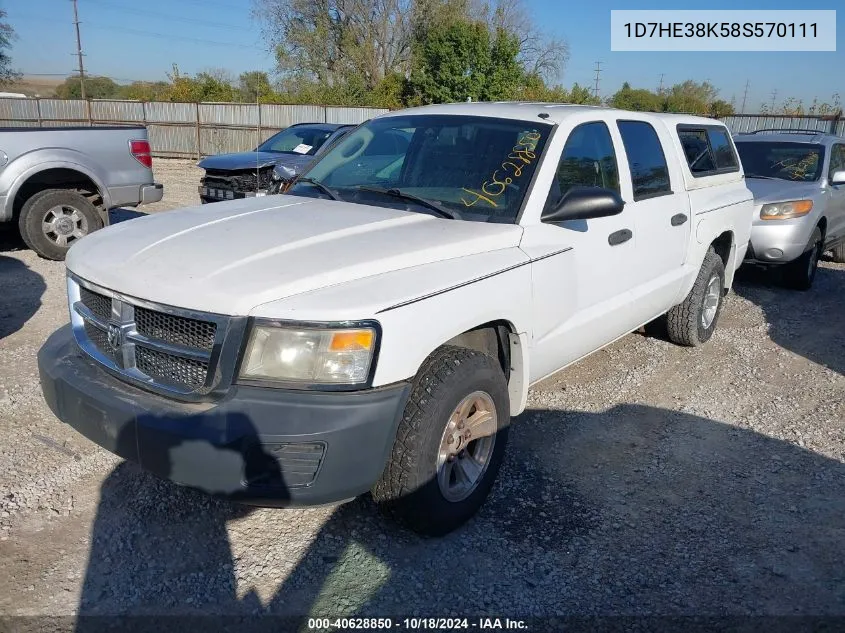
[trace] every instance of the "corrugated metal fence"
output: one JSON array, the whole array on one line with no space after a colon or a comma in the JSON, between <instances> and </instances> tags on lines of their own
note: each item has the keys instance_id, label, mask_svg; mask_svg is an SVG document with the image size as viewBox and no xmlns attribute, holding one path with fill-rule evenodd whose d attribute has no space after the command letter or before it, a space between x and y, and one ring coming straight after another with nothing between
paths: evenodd
<instances>
[{"instance_id":1,"label":"corrugated metal fence","mask_svg":"<svg viewBox=\"0 0 845 633\"><path fill-rule=\"evenodd\" d=\"M805 115L801 116L781 115L736 115L725 117L723 121L733 134L746 133L758 130L773 129L771 130L793 129L810 130L845 136L845 121L841 114L826 116L819 116Z\"/></svg>"},{"instance_id":2,"label":"corrugated metal fence","mask_svg":"<svg viewBox=\"0 0 845 633\"><path fill-rule=\"evenodd\" d=\"M347 123L356 124L388 111L383 109L304 105L222 103L184 103L101 100L77 100L0 98L0 127L44 127L67 126L141 125L147 126L152 151L155 156L196 158L207 155L250 150L275 133L295 123L312 122Z\"/></svg>"}]
</instances>

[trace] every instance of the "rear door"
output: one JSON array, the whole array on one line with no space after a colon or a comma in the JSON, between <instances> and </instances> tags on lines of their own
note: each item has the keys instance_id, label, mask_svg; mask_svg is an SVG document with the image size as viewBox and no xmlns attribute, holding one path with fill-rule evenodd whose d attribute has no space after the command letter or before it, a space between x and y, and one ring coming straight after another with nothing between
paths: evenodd
<instances>
[{"instance_id":1,"label":"rear door","mask_svg":"<svg viewBox=\"0 0 845 633\"><path fill-rule=\"evenodd\" d=\"M828 202L828 239L840 239L845 237L845 185L829 185L830 196ZM830 165L828 171L828 182L829 184L835 171L845 170L845 143L835 143L831 149Z\"/></svg>"},{"instance_id":2,"label":"rear door","mask_svg":"<svg viewBox=\"0 0 845 633\"><path fill-rule=\"evenodd\" d=\"M679 162L675 156L668 130L663 126L632 118L617 120L617 127L624 146L624 155L620 162L620 168L629 171L630 180L624 179L623 197L626 201L626 213L631 213L637 236L637 260L632 288L635 310L643 321L663 313L675 303L680 290L684 273L683 267L690 239L691 215Z\"/></svg>"}]
</instances>

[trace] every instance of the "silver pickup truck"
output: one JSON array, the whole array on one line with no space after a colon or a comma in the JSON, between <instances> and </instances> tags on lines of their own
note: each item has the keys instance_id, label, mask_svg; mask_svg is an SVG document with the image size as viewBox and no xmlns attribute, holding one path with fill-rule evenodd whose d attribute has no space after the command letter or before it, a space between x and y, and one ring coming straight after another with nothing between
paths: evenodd
<instances>
[{"instance_id":1,"label":"silver pickup truck","mask_svg":"<svg viewBox=\"0 0 845 633\"><path fill-rule=\"evenodd\" d=\"M61 261L70 247L77 240L109 223L108 209L119 207L132 207L161 200L163 193L163 185L154 183L150 148L145 127L62 127L58 128L0 128L0 222L17 222L24 242L41 256Z\"/></svg>"}]
</instances>

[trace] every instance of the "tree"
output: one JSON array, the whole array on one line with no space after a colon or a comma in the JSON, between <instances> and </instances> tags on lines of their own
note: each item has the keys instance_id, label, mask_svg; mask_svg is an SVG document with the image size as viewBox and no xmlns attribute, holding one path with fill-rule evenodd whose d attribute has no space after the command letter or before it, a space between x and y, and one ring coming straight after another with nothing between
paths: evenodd
<instances>
[{"instance_id":1,"label":"tree","mask_svg":"<svg viewBox=\"0 0 845 633\"><path fill-rule=\"evenodd\" d=\"M707 81L700 83L690 80L674 85L669 91L666 100L666 108L667 112L702 114L708 114L710 103L715 100L718 90Z\"/></svg>"},{"instance_id":2,"label":"tree","mask_svg":"<svg viewBox=\"0 0 845 633\"><path fill-rule=\"evenodd\" d=\"M128 99L142 101L157 101L168 100L168 93L171 85L163 81L152 82L142 81L136 81L124 86L119 86L119 91L117 96L122 99Z\"/></svg>"},{"instance_id":3,"label":"tree","mask_svg":"<svg viewBox=\"0 0 845 633\"><path fill-rule=\"evenodd\" d=\"M468 99L484 101L510 99L517 93L522 75L522 69L517 60L519 45L515 37L500 29L492 36L483 22L460 20L447 25L435 24L428 31L415 33L413 45L414 51L409 85L412 100L423 104L463 101Z\"/></svg>"},{"instance_id":4,"label":"tree","mask_svg":"<svg viewBox=\"0 0 845 633\"><path fill-rule=\"evenodd\" d=\"M251 71L242 73L239 77L239 90L241 101L253 103L259 100L268 98L273 92L267 73L262 71Z\"/></svg>"},{"instance_id":5,"label":"tree","mask_svg":"<svg viewBox=\"0 0 845 633\"><path fill-rule=\"evenodd\" d=\"M119 95L120 89L119 85L108 77L94 76L86 76L85 81L86 97L90 99L106 99L115 98ZM82 99L81 84L79 76L73 76L67 78L63 83L56 87L56 96L62 99Z\"/></svg>"},{"instance_id":6,"label":"tree","mask_svg":"<svg viewBox=\"0 0 845 633\"><path fill-rule=\"evenodd\" d=\"M406 70L410 54L412 0L254 0L254 14L262 23L265 38L275 51L279 71L285 74L301 74L322 84L331 85L350 81L354 75L362 78L367 88L372 90L388 73Z\"/></svg>"},{"instance_id":7,"label":"tree","mask_svg":"<svg viewBox=\"0 0 845 633\"><path fill-rule=\"evenodd\" d=\"M573 104L594 105L598 105L602 102L598 97L594 96L588 87L582 87L576 82L570 91L568 102Z\"/></svg>"},{"instance_id":8,"label":"tree","mask_svg":"<svg viewBox=\"0 0 845 633\"><path fill-rule=\"evenodd\" d=\"M4 21L8 13L4 9L0 9L0 86L4 86L16 82L21 77L20 73L12 69L10 56L6 51L11 49L11 43L16 37L14 30L9 24Z\"/></svg>"},{"instance_id":9,"label":"tree","mask_svg":"<svg viewBox=\"0 0 845 633\"><path fill-rule=\"evenodd\" d=\"M608 101L609 105L622 109L636 111L659 112L663 110L663 98L647 89L633 89L627 81L622 86Z\"/></svg>"},{"instance_id":10,"label":"tree","mask_svg":"<svg viewBox=\"0 0 845 633\"><path fill-rule=\"evenodd\" d=\"M713 101L709 105L709 115L716 118L721 118L732 115L736 112L733 105L734 104L718 99Z\"/></svg>"}]
</instances>

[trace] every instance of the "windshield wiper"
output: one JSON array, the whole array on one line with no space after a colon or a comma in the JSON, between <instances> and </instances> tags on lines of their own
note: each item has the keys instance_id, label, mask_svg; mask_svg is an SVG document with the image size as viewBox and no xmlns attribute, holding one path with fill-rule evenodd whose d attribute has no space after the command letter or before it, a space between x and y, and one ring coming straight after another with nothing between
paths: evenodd
<instances>
[{"instance_id":1,"label":"windshield wiper","mask_svg":"<svg viewBox=\"0 0 845 633\"><path fill-rule=\"evenodd\" d=\"M414 202L434 211L442 217L449 219L460 219L460 215L456 212L448 209L436 202L407 193L395 188L386 189L384 188L361 185L355 189L388 195L397 198Z\"/></svg>"},{"instance_id":2,"label":"windshield wiper","mask_svg":"<svg viewBox=\"0 0 845 633\"><path fill-rule=\"evenodd\" d=\"M300 177L295 180L294 184L302 182L303 183L311 184L330 197L333 201L339 201L340 198L336 192L332 189L320 182L312 178L306 177Z\"/></svg>"}]
</instances>

